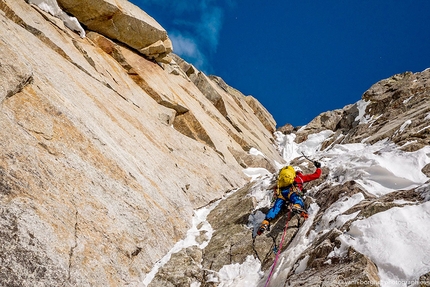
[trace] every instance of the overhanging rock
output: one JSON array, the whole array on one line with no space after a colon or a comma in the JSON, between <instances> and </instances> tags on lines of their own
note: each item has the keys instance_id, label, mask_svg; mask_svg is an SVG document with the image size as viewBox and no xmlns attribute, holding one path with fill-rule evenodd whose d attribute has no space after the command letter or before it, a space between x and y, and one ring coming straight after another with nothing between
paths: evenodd
<instances>
[{"instance_id":1,"label":"overhanging rock","mask_svg":"<svg viewBox=\"0 0 430 287\"><path fill-rule=\"evenodd\" d=\"M58 0L59 5L65 10L73 15L89 29L95 31L112 39L117 40L139 51L150 58L162 58L172 51L172 44L165 29L154 19L142 10L133 4L125 0Z\"/></svg>"}]
</instances>

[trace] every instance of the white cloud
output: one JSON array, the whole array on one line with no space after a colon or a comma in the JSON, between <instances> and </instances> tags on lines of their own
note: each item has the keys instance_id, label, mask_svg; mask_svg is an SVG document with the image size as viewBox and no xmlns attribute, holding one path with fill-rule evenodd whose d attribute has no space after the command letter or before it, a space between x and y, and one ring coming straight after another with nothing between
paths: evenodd
<instances>
[{"instance_id":1,"label":"white cloud","mask_svg":"<svg viewBox=\"0 0 430 287\"><path fill-rule=\"evenodd\" d=\"M193 38L189 36L185 36L185 35L178 32L171 32L169 36L173 44L174 52L182 57L186 58L186 60L190 62L194 65L200 70L204 70L208 69L208 65L206 56L202 53L199 47L198 41Z\"/></svg>"},{"instance_id":2,"label":"white cloud","mask_svg":"<svg viewBox=\"0 0 430 287\"><path fill-rule=\"evenodd\" d=\"M223 23L223 10L218 7L213 7L212 9L203 13L201 18L201 22L197 26L200 35L205 38L209 45L210 50L215 52L218 45L220 31Z\"/></svg>"},{"instance_id":3,"label":"white cloud","mask_svg":"<svg viewBox=\"0 0 430 287\"><path fill-rule=\"evenodd\" d=\"M197 44L195 43L194 39L187 37L179 33L175 32L171 33L170 37L174 45L176 53L188 56L192 56L198 52Z\"/></svg>"},{"instance_id":4,"label":"white cloud","mask_svg":"<svg viewBox=\"0 0 430 287\"><path fill-rule=\"evenodd\" d=\"M211 69L209 62L212 54L217 50L220 38L220 31L222 30L225 11L234 7L237 0L224 0L220 1L212 0L180 0L176 1L150 0L144 0L146 6L156 6L165 11L166 18L162 24L166 29L173 44L174 52L197 67L197 68L206 72ZM140 0L133 0L137 3Z\"/></svg>"}]
</instances>

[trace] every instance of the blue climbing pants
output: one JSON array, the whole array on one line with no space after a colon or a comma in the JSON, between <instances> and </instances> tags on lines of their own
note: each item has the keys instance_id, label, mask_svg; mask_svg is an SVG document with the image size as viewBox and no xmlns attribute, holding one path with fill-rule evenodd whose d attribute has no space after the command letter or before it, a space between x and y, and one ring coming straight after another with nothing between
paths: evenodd
<instances>
[{"instance_id":1,"label":"blue climbing pants","mask_svg":"<svg viewBox=\"0 0 430 287\"><path fill-rule=\"evenodd\" d=\"M299 204L304 210L304 203L302 197L295 192L293 192L290 196L289 201L293 204Z\"/></svg>"},{"instance_id":2,"label":"blue climbing pants","mask_svg":"<svg viewBox=\"0 0 430 287\"><path fill-rule=\"evenodd\" d=\"M286 201L280 198L277 198L274 204L270 210L268 212L266 216L266 220L270 221L274 219L279 213L281 210L285 205Z\"/></svg>"},{"instance_id":3,"label":"blue climbing pants","mask_svg":"<svg viewBox=\"0 0 430 287\"><path fill-rule=\"evenodd\" d=\"M281 198L277 198L274 204L270 210L268 212L266 216L266 220L270 221L274 219L279 213L286 204L285 200ZM292 204L299 204L303 209L304 207L304 203L302 199L296 192L292 192L290 195L289 200ZM288 199L288 195L291 191L288 189L283 191L282 192L282 196L287 199Z\"/></svg>"}]
</instances>

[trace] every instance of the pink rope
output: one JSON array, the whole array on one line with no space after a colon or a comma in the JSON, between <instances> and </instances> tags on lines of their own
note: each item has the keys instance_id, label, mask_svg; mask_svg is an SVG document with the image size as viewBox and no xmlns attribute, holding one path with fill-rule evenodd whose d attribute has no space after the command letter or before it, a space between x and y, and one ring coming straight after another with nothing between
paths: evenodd
<instances>
[{"instance_id":1,"label":"pink rope","mask_svg":"<svg viewBox=\"0 0 430 287\"><path fill-rule=\"evenodd\" d=\"M286 233L290 219L291 214L291 210L290 209L288 217L283 233L280 244L279 248L275 257L275 259L271 269L267 280L264 286L265 287L269 286L269 283L278 260L279 256L281 252Z\"/></svg>"}]
</instances>

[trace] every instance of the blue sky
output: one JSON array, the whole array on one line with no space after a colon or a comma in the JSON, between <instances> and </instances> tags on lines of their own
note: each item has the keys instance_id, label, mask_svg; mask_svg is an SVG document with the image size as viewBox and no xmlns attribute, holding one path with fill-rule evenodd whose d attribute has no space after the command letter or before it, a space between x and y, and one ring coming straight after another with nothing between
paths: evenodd
<instances>
[{"instance_id":1,"label":"blue sky","mask_svg":"<svg viewBox=\"0 0 430 287\"><path fill-rule=\"evenodd\" d=\"M378 81L406 71L418 72L430 67L430 0L407 1L403 0L331 0L324 1L296 0L251 1L235 0L177 0L173 1L153 0L131 0L154 18L166 29L173 43L174 52L206 73L222 77L226 83L247 95L254 95L274 117L279 127L287 123L297 126L306 124L322 112L337 109L356 102L369 87Z\"/></svg>"}]
</instances>

